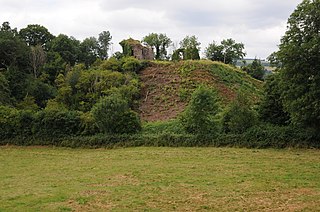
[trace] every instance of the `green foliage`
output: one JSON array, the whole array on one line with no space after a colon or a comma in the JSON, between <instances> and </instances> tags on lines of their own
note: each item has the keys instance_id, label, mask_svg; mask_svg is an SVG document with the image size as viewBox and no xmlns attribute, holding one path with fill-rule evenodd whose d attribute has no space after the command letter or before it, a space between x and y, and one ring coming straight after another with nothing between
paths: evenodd
<instances>
[{"instance_id":1,"label":"green foliage","mask_svg":"<svg viewBox=\"0 0 320 212\"><path fill-rule=\"evenodd\" d=\"M121 72L122 68L121 70L121 61L115 58L116 57L111 57L110 59L106 60L104 60L100 66L99 65L100 69L104 70L108 70Z\"/></svg>"},{"instance_id":2,"label":"green foliage","mask_svg":"<svg viewBox=\"0 0 320 212\"><path fill-rule=\"evenodd\" d=\"M274 75L269 75L266 80L264 87L264 94L261 102L259 106L259 115L260 119L266 122L278 125L284 125L288 124L290 118L288 113L284 111L283 105L281 97L282 90L281 86L280 75L278 74L272 74Z\"/></svg>"},{"instance_id":3,"label":"green foliage","mask_svg":"<svg viewBox=\"0 0 320 212\"><path fill-rule=\"evenodd\" d=\"M239 134L243 133L251 127L257 124L257 117L255 111L251 108L251 104L250 101L246 95L240 90L236 98L231 104L225 111L223 115L222 122L223 131L226 133L232 133Z\"/></svg>"},{"instance_id":4,"label":"green foliage","mask_svg":"<svg viewBox=\"0 0 320 212\"><path fill-rule=\"evenodd\" d=\"M137 80L137 78L134 74L128 73L123 74L119 72L96 70L85 71L81 69L75 69L69 72L65 78L65 80L61 79L62 85L59 87L58 92L57 101L66 105L68 109L78 110L86 112L91 110L92 106L103 96L107 96L115 90L117 90L122 93L126 97L130 104L138 97L140 84Z\"/></svg>"},{"instance_id":5,"label":"green foliage","mask_svg":"<svg viewBox=\"0 0 320 212\"><path fill-rule=\"evenodd\" d=\"M135 133L141 130L141 125L140 120L137 114L130 109L127 101L120 94L114 93L107 97L101 98L99 102L93 106L91 112L101 132L109 134L118 134L131 133Z\"/></svg>"},{"instance_id":6,"label":"green foliage","mask_svg":"<svg viewBox=\"0 0 320 212\"><path fill-rule=\"evenodd\" d=\"M218 127L215 119L219 108L218 103L217 96L216 92L210 89L203 87L199 87L192 95L190 102L185 111L180 117L180 121L187 132L190 133L200 135L216 135L218 132Z\"/></svg>"},{"instance_id":7,"label":"green foliage","mask_svg":"<svg viewBox=\"0 0 320 212\"><path fill-rule=\"evenodd\" d=\"M36 24L30 24L32 25L28 25L26 28L22 28L19 32L19 36L27 43L27 45L32 46L41 45L39 46L45 47L47 43L49 43L54 37L48 30L48 29L43 26Z\"/></svg>"},{"instance_id":8,"label":"green foliage","mask_svg":"<svg viewBox=\"0 0 320 212\"><path fill-rule=\"evenodd\" d=\"M98 38L99 44L98 54L100 58L100 59L104 60L108 58L108 53L109 47L111 43L112 37L109 31L104 31L100 33Z\"/></svg>"},{"instance_id":9,"label":"green foliage","mask_svg":"<svg viewBox=\"0 0 320 212\"><path fill-rule=\"evenodd\" d=\"M19 114L19 112L17 109L5 106L0 106L0 137L3 139L13 137L16 133L16 131L18 124L17 118Z\"/></svg>"},{"instance_id":10,"label":"green foliage","mask_svg":"<svg viewBox=\"0 0 320 212\"><path fill-rule=\"evenodd\" d=\"M160 34L154 33L149 34L149 35L144 37L142 41L146 44L153 48L155 51L155 59L158 60L163 60L167 58L167 49L170 45L172 43L171 39L166 36L166 34L162 34L161 32Z\"/></svg>"},{"instance_id":11,"label":"green foliage","mask_svg":"<svg viewBox=\"0 0 320 212\"><path fill-rule=\"evenodd\" d=\"M56 89L52 86L48 84L43 82L39 79L30 78L29 80L28 78L29 85L25 88L30 95L34 97L35 102L39 107L44 108L48 100L54 98L57 94L57 93Z\"/></svg>"},{"instance_id":12,"label":"green foliage","mask_svg":"<svg viewBox=\"0 0 320 212\"><path fill-rule=\"evenodd\" d=\"M9 83L5 76L5 75L0 72L0 105L9 105L11 102L10 91L9 87Z\"/></svg>"},{"instance_id":13,"label":"green foliage","mask_svg":"<svg viewBox=\"0 0 320 212\"><path fill-rule=\"evenodd\" d=\"M12 66L15 66L20 68L25 69L28 71L29 65L29 49L27 46L21 39L17 34L16 30L12 30L8 24L6 27L2 27L0 31L0 68L4 68L7 69Z\"/></svg>"},{"instance_id":14,"label":"green foliage","mask_svg":"<svg viewBox=\"0 0 320 212\"><path fill-rule=\"evenodd\" d=\"M85 113L81 113L80 117L81 121L81 135L94 135L98 133L99 133L99 129L91 112L87 112Z\"/></svg>"},{"instance_id":15,"label":"green foliage","mask_svg":"<svg viewBox=\"0 0 320 212\"><path fill-rule=\"evenodd\" d=\"M79 45L80 47L80 42L74 38L73 37L69 37L66 35L60 34L50 42L50 50L58 53L66 63L71 65L71 66L75 65L75 64L78 60L80 52Z\"/></svg>"},{"instance_id":16,"label":"green foliage","mask_svg":"<svg viewBox=\"0 0 320 212\"><path fill-rule=\"evenodd\" d=\"M217 45L214 40L206 49L205 52L206 58L214 61L218 61L222 62L226 64L234 64L236 60L241 59L247 54L244 51L244 44L240 43L236 43L236 41L230 38L230 39L225 40L221 41L221 45Z\"/></svg>"},{"instance_id":17,"label":"green foliage","mask_svg":"<svg viewBox=\"0 0 320 212\"><path fill-rule=\"evenodd\" d=\"M320 33L319 35L320 27L319 21L320 13L320 0L304 0L291 15L288 21L288 25L287 30L281 41L279 52L276 54L282 65L281 74L283 90L282 95L285 110L289 113L293 124L308 128L320 129L320 71Z\"/></svg>"},{"instance_id":18,"label":"green foliage","mask_svg":"<svg viewBox=\"0 0 320 212\"><path fill-rule=\"evenodd\" d=\"M142 67L142 63L137 59L133 57L125 57L124 59L123 57L122 64L122 70L126 72L133 72L137 73Z\"/></svg>"},{"instance_id":19,"label":"green foliage","mask_svg":"<svg viewBox=\"0 0 320 212\"><path fill-rule=\"evenodd\" d=\"M14 108L4 106L0 106L0 138L3 139L7 139L12 138L16 136L31 136L32 134L32 129L34 117L33 112L28 110L20 110L20 111Z\"/></svg>"},{"instance_id":20,"label":"green foliage","mask_svg":"<svg viewBox=\"0 0 320 212\"><path fill-rule=\"evenodd\" d=\"M193 35L194 36L186 36L180 43L180 52L182 49L183 56L183 60L199 60L200 58L199 52L201 43L199 41L198 43L198 38ZM175 54L173 59L178 59L175 57L178 57ZM178 54L180 54L179 51Z\"/></svg>"},{"instance_id":21,"label":"green foliage","mask_svg":"<svg viewBox=\"0 0 320 212\"><path fill-rule=\"evenodd\" d=\"M42 110L36 114L33 127L33 133L38 136L42 136L51 138L65 136L69 136L78 134L80 131L81 121L79 113L74 111L66 111L46 110Z\"/></svg>"},{"instance_id":22,"label":"green foliage","mask_svg":"<svg viewBox=\"0 0 320 212\"><path fill-rule=\"evenodd\" d=\"M99 52L99 45L98 41L95 37L91 37L85 39L81 42L79 47L80 49L79 61L84 63L86 67L87 68L88 68L97 60Z\"/></svg>"},{"instance_id":23,"label":"green foliage","mask_svg":"<svg viewBox=\"0 0 320 212\"><path fill-rule=\"evenodd\" d=\"M142 129L142 133L147 135L150 134L184 134L185 132L183 127L178 119L174 120L166 121L161 121L144 123Z\"/></svg>"},{"instance_id":24,"label":"green foliage","mask_svg":"<svg viewBox=\"0 0 320 212\"><path fill-rule=\"evenodd\" d=\"M246 72L252 77L259 80L263 80L264 78L265 70L263 65L262 65L260 60L256 59L252 62L252 63L246 66L242 67L242 70Z\"/></svg>"},{"instance_id":25,"label":"green foliage","mask_svg":"<svg viewBox=\"0 0 320 212\"><path fill-rule=\"evenodd\" d=\"M27 96L22 100L24 101L19 102L16 106L18 109L23 110L36 111L40 108L39 107L35 102L35 98L32 96Z\"/></svg>"}]
</instances>

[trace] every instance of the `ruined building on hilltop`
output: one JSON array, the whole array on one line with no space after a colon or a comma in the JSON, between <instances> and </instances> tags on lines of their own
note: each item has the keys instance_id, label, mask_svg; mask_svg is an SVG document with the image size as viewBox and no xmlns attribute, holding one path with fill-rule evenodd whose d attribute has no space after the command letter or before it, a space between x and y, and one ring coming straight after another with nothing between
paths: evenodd
<instances>
[{"instance_id":1,"label":"ruined building on hilltop","mask_svg":"<svg viewBox=\"0 0 320 212\"><path fill-rule=\"evenodd\" d=\"M152 48L147 46L143 46L140 41L129 38L129 39L121 41L120 44L122 47L124 56L132 56L140 60L153 60L154 58L154 53Z\"/></svg>"}]
</instances>

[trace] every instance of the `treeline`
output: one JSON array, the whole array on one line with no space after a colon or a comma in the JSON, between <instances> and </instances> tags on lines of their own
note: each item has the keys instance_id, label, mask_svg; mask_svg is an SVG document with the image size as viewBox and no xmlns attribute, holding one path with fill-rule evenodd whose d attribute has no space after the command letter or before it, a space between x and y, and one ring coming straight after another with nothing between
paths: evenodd
<instances>
[{"instance_id":1,"label":"treeline","mask_svg":"<svg viewBox=\"0 0 320 212\"><path fill-rule=\"evenodd\" d=\"M271 54L270 59L278 68L277 72L266 78L262 100L255 105L239 90L236 99L226 107L222 107L214 90L201 86L194 92L186 109L174 123L147 124L143 127L136 111L141 87L137 74L142 69L148 66L150 62L140 60L117 53L109 59L107 52L111 39L110 32L102 32L98 38L88 38L81 42L65 35L52 36L44 26L31 25L19 31L12 29L6 21L0 29L0 128L2 143L25 144L35 144L31 138L44 139L43 144L67 144L66 136L72 142L65 146L77 146L76 141L99 146L127 139L133 145L149 144L148 139L167 145L174 145L181 143L188 146L221 145L234 145L252 147L282 147L303 144L307 146L319 147L320 135L320 41L318 19L320 12L312 9L320 7L319 1L303 1L288 19L288 29L281 41L278 52ZM224 41L219 45L213 42L206 50L207 58L231 64L234 60L244 56L243 46L230 39ZM200 44L195 36L187 36L180 44L179 48L172 55L173 60L199 59L199 48ZM172 42L165 35L152 33L144 38L143 42L154 48L156 59L163 60L168 59L166 48ZM259 67L259 61L250 66ZM14 139L22 137L26 139Z\"/></svg>"}]
</instances>

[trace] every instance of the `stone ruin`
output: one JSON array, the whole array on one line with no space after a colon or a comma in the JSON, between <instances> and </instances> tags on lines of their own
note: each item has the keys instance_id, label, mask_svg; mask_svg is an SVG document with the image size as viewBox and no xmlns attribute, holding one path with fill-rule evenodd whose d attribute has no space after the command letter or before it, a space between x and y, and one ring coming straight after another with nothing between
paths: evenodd
<instances>
[{"instance_id":1,"label":"stone ruin","mask_svg":"<svg viewBox=\"0 0 320 212\"><path fill-rule=\"evenodd\" d=\"M120 44L122 47L124 56L132 56L140 60L153 60L154 58L154 53L152 48L148 46L143 46L140 41L129 38L131 39L124 40L120 42Z\"/></svg>"}]
</instances>

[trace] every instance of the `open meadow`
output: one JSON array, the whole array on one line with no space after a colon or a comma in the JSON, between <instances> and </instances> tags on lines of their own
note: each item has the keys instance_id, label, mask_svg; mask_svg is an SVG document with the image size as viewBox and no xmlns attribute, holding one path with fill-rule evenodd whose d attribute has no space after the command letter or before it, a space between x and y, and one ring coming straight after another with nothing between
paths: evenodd
<instances>
[{"instance_id":1,"label":"open meadow","mask_svg":"<svg viewBox=\"0 0 320 212\"><path fill-rule=\"evenodd\" d=\"M277 150L273 149L202 148L161 148L148 147L116 149L73 149L49 147L17 147L8 146L0 148L0 211L210 211L214 210L225 211L320 211L320 150L288 149Z\"/></svg>"}]
</instances>

